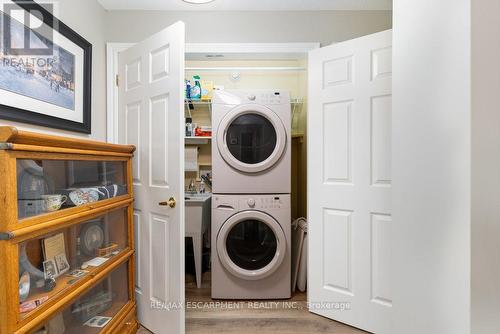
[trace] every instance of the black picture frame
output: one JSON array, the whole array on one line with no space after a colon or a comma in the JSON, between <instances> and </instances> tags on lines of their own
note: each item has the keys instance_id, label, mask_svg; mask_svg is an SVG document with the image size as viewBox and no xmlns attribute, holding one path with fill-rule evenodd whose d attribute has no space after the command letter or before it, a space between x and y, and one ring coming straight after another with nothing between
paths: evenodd
<instances>
[{"instance_id":1,"label":"black picture frame","mask_svg":"<svg viewBox=\"0 0 500 334\"><path fill-rule=\"evenodd\" d=\"M47 127L89 134L91 133L91 91L92 69L92 44L61 21L53 16L50 12L33 0L12 0L12 2L27 11L38 10L43 16L43 22L54 30L54 21L57 20L57 31L83 50L83 121L82 123L38 113L3 104L0 102L0 118L3 119Z\"/></svg>"}]
</instances>

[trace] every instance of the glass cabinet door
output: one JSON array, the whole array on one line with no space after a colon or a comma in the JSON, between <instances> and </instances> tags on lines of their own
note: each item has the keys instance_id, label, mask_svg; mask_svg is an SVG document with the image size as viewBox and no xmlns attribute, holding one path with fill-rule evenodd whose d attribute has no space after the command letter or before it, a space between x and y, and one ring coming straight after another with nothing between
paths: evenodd
<instances>
[{"instance_id":1,"label":"glass cabinet door","mask_svg":"<svg viewBox=\"0 0 500 334\"><path fill-rule=\"evenodd\" d=\"M16 159L17 179L18 218L21 219L108 199L128 193L127 184L126 161L69 160L44 160Z\"/></svg>"},{"instance_id":2,"label":"glass cabinet door","mask_svg":"<svg viewBox=\"0 0 500 334\"><path fill-rule=\"evenodd\" d=\"M68 307L53 317L33 333L39 334L62 333L68 334L70 333L85 334L98 333L104 329L112 320L115 315L125 306L130 298L129 292L128 261L113 270L110 275L102 280Z\"/></svg>"},{"instance_id":3,"label":"glass cabinet door","mask_svg":"<svg viewBox=\"0 0 500 334\"><path fill-rule=\"evenodd\" d=\"M58 298L71 291L78 285L100 271L129 250L128 236L128 211L125 207L54 232L19 243L19 308L20 318L23 319L51 300Z\"/></svg>"}]
</instances>

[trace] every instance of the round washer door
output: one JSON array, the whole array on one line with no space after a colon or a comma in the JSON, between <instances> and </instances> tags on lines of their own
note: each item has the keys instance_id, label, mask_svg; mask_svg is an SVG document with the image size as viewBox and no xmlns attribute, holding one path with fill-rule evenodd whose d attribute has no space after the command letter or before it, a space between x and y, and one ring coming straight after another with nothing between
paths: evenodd
<instances>
[{"instance_id":1,"label":"round washer door","mask_svg":"<svg viewBox=\"0 0 500 334\"><path fill-rule=\"evenodd\" d=\"M254 173L265 170L273 166L280 158L285 150L287 137L286 130L281 120L277 114L270 109L264 106L255 104L249 104L236 107L229 112L222 120L218 128L217 135L217 144L220 154L227 163L234 168L243 172Z\"/></svg>"},{"instance_id":2,"label":"round washer door","mask_svg":"<svg viewBox=\"0 0 500 334\"><path fill-rule=\"evenodd\" d=\"M286 250L286 241L284 233L278 222L271 216L262 212L249 210L240 212L230 217L222 226L217 236L217 253L221 263L225 268L234 275L240 278L250 280L255 280L264 278L275 272L281 264L285 256Z\"/></svg>"}]
</instances>

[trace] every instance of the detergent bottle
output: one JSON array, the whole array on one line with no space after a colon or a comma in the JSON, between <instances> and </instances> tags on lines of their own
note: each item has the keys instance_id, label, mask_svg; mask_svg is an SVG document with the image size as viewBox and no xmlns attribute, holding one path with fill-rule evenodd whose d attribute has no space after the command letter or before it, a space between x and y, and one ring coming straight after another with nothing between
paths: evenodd
<instances>
[{"instance_id":1,"label":"detergent bottle","mask_svg":"<svg viewBox=\"0 0 500 334\"><path fill-rule=\"evenodd\" d=\"M194 75L193 77L194 85L191 86L191 93L190 95L191 99L201 99L201 91L200 76L198 75Z\"/></svg>"}]
</instances>

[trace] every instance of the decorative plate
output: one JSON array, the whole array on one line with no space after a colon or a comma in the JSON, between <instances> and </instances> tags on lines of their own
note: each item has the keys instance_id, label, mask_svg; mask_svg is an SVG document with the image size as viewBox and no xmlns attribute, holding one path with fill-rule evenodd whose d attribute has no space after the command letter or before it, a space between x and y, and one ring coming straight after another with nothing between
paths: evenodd
<instances>
[{"instance_id":1,"label":"decorative plate","mask_svg":"<svg viewBox=\"0 0 500 334\"><path fill-rule=\"evenodd\" d=\"M82 229L80 233L81 247L81 251L85 254L89 256L96 256L97 250L103 246L104 242L104 232L100 224L91 222L86 224Z\"/></svg>"},{"instance_id":2,"label":"decorative plate","mask_svg":"<svg viewBox=\"0 0 500 334\"><path fill-rule=\"evenodd\" d=\"M29 294L30 290L30 276L29 274L26 270L21 276L19 282L19 296L20 302L24 302L27 298Z\"/></svg>"},{"instance_id":3,"label":"decorative plate","mask_svg":"<svg viewBox=\"0 0 500 334\"><path fill-rule=\"evenodd\" d=\"M99 200L99 196L98 191L94 189L82 188L81 189L77 189L70 192L69 196L74 205L78 206L83 205L89 203L95 202Z\"/></svg>"}]
</instances>

